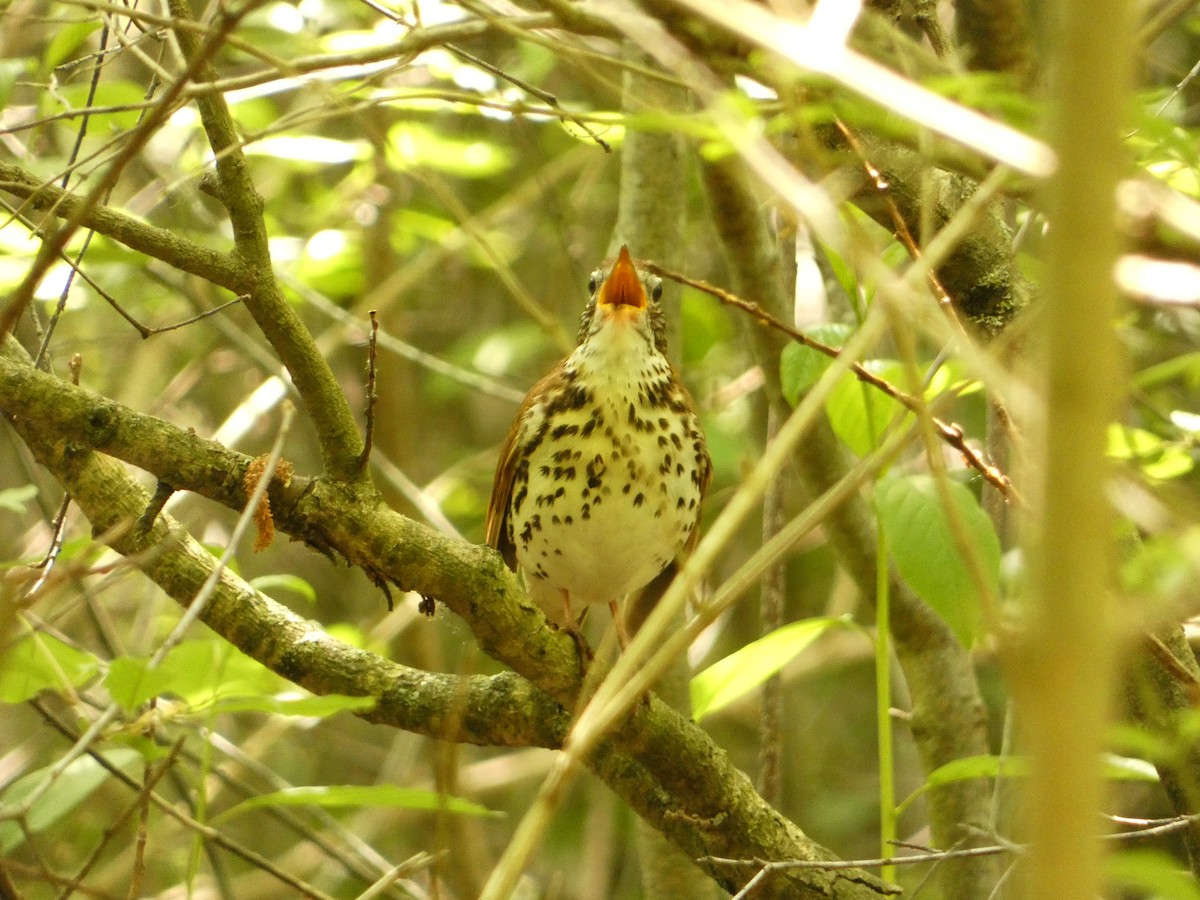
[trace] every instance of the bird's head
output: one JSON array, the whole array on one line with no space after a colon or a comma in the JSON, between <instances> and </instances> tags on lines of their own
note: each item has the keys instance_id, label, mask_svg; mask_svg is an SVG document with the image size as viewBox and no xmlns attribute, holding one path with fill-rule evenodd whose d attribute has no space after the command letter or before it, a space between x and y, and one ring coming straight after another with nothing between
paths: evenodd
<instances>
[{"instance_id":1,"label":"bird's head","mask_svg":"<svg viewBox=\"0 0 1200 900\"><path fill-rule=\"evenodd\" d=\"M658 277L637 267L626 245L622 245L615 261L606 263L592 273L589 283L590 301L582 317L578 339L581 344L588 337L609 324L626 323L644 335L659 353L666 354L665 321L659 302L662 292L662 282Z\"/></svg>"}]
</instances>

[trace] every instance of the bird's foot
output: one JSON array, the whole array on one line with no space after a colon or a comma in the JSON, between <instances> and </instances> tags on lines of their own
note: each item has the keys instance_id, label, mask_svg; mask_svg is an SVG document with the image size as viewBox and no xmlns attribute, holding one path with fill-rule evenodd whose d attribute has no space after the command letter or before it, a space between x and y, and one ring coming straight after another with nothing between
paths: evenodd
<instances>
[{"instance_id":1,"label":"bird's foot","mask_svg":"<svg viewBox=\"0 0 1200 900\"><path fill-rule=\"evenodd\" d=\"M593 653L587 641L579 624L569 620L566 624L557 624L558 628L568 634L575 643L578 651L579 671L581 676L585 675L594 657Z\"/></svg>"}]
</instances>

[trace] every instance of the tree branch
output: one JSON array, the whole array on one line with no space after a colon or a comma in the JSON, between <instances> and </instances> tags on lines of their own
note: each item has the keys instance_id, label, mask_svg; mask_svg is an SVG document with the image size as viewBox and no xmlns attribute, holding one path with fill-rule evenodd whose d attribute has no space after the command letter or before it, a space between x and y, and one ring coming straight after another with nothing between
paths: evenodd
<instances>
[{"instance_id":1,"label":"tree branch","mask_svg":"<svg viewBox=\"0 0 1200 900\"><path fill-rule=\"evenodd\" d=\"M272 485L271 506L277 527L403 587L442 600L471 627L484 650L532 682L482 679L461 683L407 670L337 643L260 595L247 607L247 594L228 573L203 614L205 622L254 658L312 690L378 697L387 722L422 733L437 734L440 720L457 708L480 712L456 724L458 734L513 742L520 737L484 720L507 717L506 702L530 701L514 721L549 720L526 733L530 744L560 738L566 721L560 709L551 716L538 688L565 709L574 709L582 686L575 642L564 632L553 629L494 551L447 538L391 511L368 486L294 477L288 486ZM241 480L249 458L35 370L14 338L0 346L0 406L38 458L62 483L99 532L110 533L117 524L137 521L150 498L119 466L92 451L97 450L141 467L181 489L193 490L236 509L246 502ZM781 859L833 859L832 853L816 844L756 795L750 782L702 730L652 696L599 747L588 766L645 819L694 860L706 857ZM807 870L781 874L761 896L861 900L887 895L892 889L866 872ZM189 602L213 561L203 549L181 535L179 542L145 567L180 602ZM149 537L112 538L115 550L137 552L170 539L162 518ZM750 875L702 862L702 868L729 890L737 890Z\"/></svg>"},{"instance_id":2,"label":"tree branch","mask_svg":"<svg viewBox=\"0 0 1200 900\"><path fill-rule=\"evenodd\" d=\"M249 273L242 260L199 245L170 230L153 226L104 205L88 205L76 194L43 182L20 166L0 162L0 189L27 201L27 205L36 210L48 209L56 216L67 218L81 215L80 224L136 251L164 262L181 271L198 276L238 294L244 293L249 283Z\"/></svg>"},{"instance_id":3,"label":"tree branch","mask_svg":"<svg viewBox=\"0 0 1200 900\"><path fill-rule=\"evenodd\" d=\"M333 373L295 310L286 300L273 274L267 229L262 216L263 201L254 186L234 123L222 93L203 93L195 97L201 120L216 159L220 198L228 211L233 228L235 252L247 267L250 283L246 289L246 307L288 370L317 433L326 472L335 479L349 482L368 479L368 473L357 464L362 451L362 440L349 405ZM199 58L200 44L192 30L179 27L175 33L186 58L196 69L198 82L215 82L216 74L209 60ZM170 0L171 14L181 21L192 19L187 0Z\"/></svg>"}]
</instances>

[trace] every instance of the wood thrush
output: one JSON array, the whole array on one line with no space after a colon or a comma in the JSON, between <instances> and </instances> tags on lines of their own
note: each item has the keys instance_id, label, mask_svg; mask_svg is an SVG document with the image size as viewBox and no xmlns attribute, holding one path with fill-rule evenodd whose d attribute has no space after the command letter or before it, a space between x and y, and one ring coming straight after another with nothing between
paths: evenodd
<instances>
[{"instance_id":1,"label":"wood thrush","mask_svg":"<svg viewBox=\"0 0 1200 900\"><path fill-rule=\"evenodd\" d=\"M499 551L510 568L523 572L529 593L551 617L578 634L570 604L608 603L623 647L628 643L617 601L653 582L667 584L679 559L696 545L703 496L711 475L711 463L692 399L665 356L665 320L659 304L661 279L638 270L624 245L615 261L597 268L589 281L590 302L583 313L576 350L530 390L519 410L501 451L487 516L487 542Z\"/></svg>"}]
</instances>

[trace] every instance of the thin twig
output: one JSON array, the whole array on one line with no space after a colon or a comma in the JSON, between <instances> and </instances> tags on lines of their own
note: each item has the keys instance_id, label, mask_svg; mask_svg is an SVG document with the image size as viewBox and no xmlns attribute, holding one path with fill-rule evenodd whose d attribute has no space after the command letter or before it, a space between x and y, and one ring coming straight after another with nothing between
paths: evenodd
<instances>
[{"instance_id":1,"label":"thin twig","mask_svg":"<svg viewBox=\"0 0 1200 900\"><path fill-rule=\"evenodd\" d=\"M864 148L854 132L839 119L835 119L835 125L850 147L858 157L868 177L882 198L892 222L894 233L914 259L919 259L922 253L892 195L890 185L886 177L869 159ZM927 278L940 306L960 332L965 331L957 315L948 292L942 284L935 270L931 267L927 274Z\"/></svg>"},{"instance_id":2,"label":"thin twig","mask_svg":"<svg viewBox=\"0 0 1200 900\"><path fill-rule=\"evenodd\" d=\"M699 861L725 866L756 867L778 871L801 868L836 870L879 867L885 865L916 865L948 859L965 858L994 855L1015 851L1013 846L993 845L992 846L946 850L924 850L920 853L912 856L847 860L793 860L771 861L759 859L736 859L717 857L702 857Z\"/></svg>"},{"instance_id":3,"label":"thin twig","mask_svg":"<svg viewBox=\"0 0 1200 900\"><path fill-rule=\"evenodd\" d=\"M88 216L115 183L124 169L146 145L159 128L174 111L176 101L186 86L202 70L208 67L210 57L218 51L228 33L233 31L242 16L251 10L247 8L218 18L218 26L206 33L206 39L196 47L183 74L162 96L159 102L137 126L125 135L125 141L104 172L61 224L45 236L36 256L20 282L9 295L8 303L0 313L0 337L11 332L33 297L34 291L75 232L84 224Z\"/></svg>"},{"instance_id":4,"label":"thin twig","mask_svg":"<svg viewBox=\"0 0 1200 900\"><path fill-rule=\"evenodd\" d=\"M689 286L708 294L724 303L748 313L763 323L785 334L793 340L832 358L837 358L841 351L809 336L775 318L758 305L710 283L669 270L653 262L646 262L646 268L659 275ZM967 465L977 471L1007 499L1024 506L1024 500L1006 474L986 461L979 452L968 445L961 426L930 416L939 438L959 452ZM860 363L854 361L849 367L859 379L873 386L915 413L921 408L921 402L870 371Z\"/></svg>"},{"instance_id":5,"label":"thin twig","mask_svg":"<svg viewBox=\"0 0 1200 900\"><path fill-rule=\"evenodd\" d=\"M375 409L378 398L377 389L377 343L379 328L376 309L370 309L368 313L371 325L370 335L368 341L368 368L367 372L364 445L359 458L359 471L363 470L368 464L372 450L375 421Z\"/></svg>"},{"instance_id":6,"label":"thin twig","mask_svg":"<svg viewBox=\"0 0 1200 900\"><path fill-rule=\"evenodd\" d=\"M919 850L916 854L909 856L846 860L790 860L770 861L757 858L749 859L737 859L709 856L700 857L697 862L719 866L756 868L760 870L732 900L750 896L750 890L771 874L804 868L825 870L866 869L890 865L917 865L955 859L982 857L1009 853L1023 854L1026 846L1010 842L979 847L944 850L936 850L902 841L895 841L896 846ZM1161 820L1129 820L1116 817L1110 817L1119 823L1133 821L1151 821L1156 824L1134 831L1106 835L1102 838L1109 841L1126 841L1160 836L1180 830L1200 819L1200 814Z\"/></svg>"},{"instance_id":7,"label":"thin twig","mask_svg":"<svg viewBox=\"0 0 1200 900\"><path fill-rule=\"evenodd\" d=\"M79 889L83 880L99 860L105 848L134 813L148 808L148 797L161 777L166 774L175 763L184 744L185 736L180 736L166 756L157 767L151 767L147 764L146 774L138 797L107 824L103 835L88 858L64 887L58 896L58 900L65 900ZM135 866L134 882L138 880Z\"/></svg>"},{"instance_id":8,"label":"thin twig","mask_svg":"<svg viewBox=\"0 0 1200 900\"><path fill-rule=\"evenodd\" d=\"M175 805L154 791L147 796L158 809L184 826L193 830L207 840L226 850L299 892L301 896L330 900L328 896L302 881L261 855L237 842L219 830L199 821L178 809ZM72 728L57 717L40 701L35 699L29 703L47 722L77 746L81 744L90 744L88 737L92 729L80 737ZM97 751L89 746L86 752L115 779L140 794L143 786Z\"/></svg>"}]
</instances>

